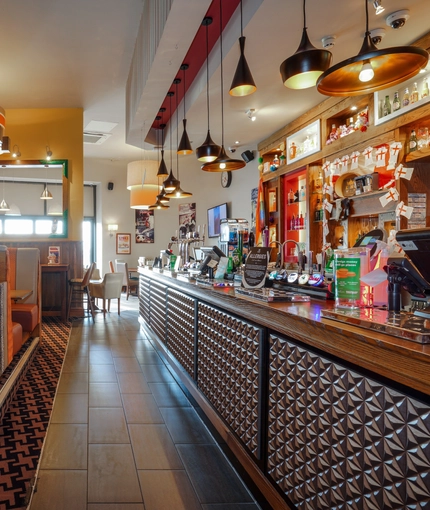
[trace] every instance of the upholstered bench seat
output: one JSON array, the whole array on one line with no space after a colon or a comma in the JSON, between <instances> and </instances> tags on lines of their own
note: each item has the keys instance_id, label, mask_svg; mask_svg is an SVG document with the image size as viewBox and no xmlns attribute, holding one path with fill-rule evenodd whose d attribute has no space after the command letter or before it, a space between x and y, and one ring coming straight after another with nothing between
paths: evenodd
<instances>
[{"instance_id":1,"label":"upholstered bench seat","mask_svg":"<svg viewBox=\"0 0 430 510\"><path fill-rule=\"evenodd\" d=\"M31 333L35 329L39 322L39 309L37 304L27 303L18 303L12 305L12 321L21 324L22 330Z\"/></svg>"},{"instance_id":2,"label":"upholstered bench seat","mask_svg":"<svg viewBox=\"0 0 430 510\"><path fill-rule=\"evenodd\" d=\"M13 321L12 326L13 350L13 355L14 355L18 352L22 345L23 332L21 324Z\"/></svg>"}]
</instances>

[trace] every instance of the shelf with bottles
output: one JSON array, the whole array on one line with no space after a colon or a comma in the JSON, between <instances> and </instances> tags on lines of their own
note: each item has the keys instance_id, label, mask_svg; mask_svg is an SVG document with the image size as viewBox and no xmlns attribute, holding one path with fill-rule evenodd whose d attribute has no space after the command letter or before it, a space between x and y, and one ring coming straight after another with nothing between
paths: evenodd
<instances>
[{"instance_id":1,"label":"shelf with bottles","mask_svg":"<svg viewBox=\"0 0 430 510\"><path fill-rule=\"evenodd\" d=\"M404 159L408 162L424 158L428 158L430 155L430 121L413 127L409 130L405 146L406 158Z\"/></svg>"},{"instance_id":2,"label":"shelf with bottles","mask_svg":"<svg viewBox=\"0 0 430 510\"><path fill-rule=\"evenodd\" d=\"M297 161L315 153L321 150L320 120L317 120L303 128L287 138L287 163L289 164Z\"/></svg>"},{"instance_id":3,"label":"shelf with bottles","mask_svg":"<svg viewBox=\"0 0 430 510\"><path fill-rule=\"evenodd\" d=\"M280 167L286 164L285 148L285 144L283 141L279 146L262 155L259 159L259 164L258 168L261 174L265 174L276 171Z\"/></svg>"},{"instance_id":4,"label":"shelf with bottles","mask_svg":"<svg viewBox=\"0 0 430 510\"><path fill-rule=\"evenodd\" d=\"M347 136L353 135L354 133L366 131L369 123L368 116L368 106L369 96L364 97L351 101L347 108L340 111L326 119L326 138L325 145L330 145Z\"/></svg>"},{"instance_id":5,"label":"shelf with bottles","mask_svg":"<svg viewBox=\"0 0 430 510\"><path fill-rule=\"evenodd\" d=\"M375 110L375 125L381 124L387 121L404 114L414 109L430 102L430 95L429 91L430 81L430 63L425 70L414 77L397 85L378 92L374 92Z\"/></svg>"}]
</instances>

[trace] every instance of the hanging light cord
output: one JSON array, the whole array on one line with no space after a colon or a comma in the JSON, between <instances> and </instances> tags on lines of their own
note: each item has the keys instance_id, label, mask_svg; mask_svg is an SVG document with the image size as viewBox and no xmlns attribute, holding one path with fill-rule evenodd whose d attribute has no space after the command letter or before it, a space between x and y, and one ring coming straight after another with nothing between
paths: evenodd
<instances>
[{"instance_id":1,"label":"hanging light cord","mask_svg":"<svg viewBox=\"0 0 430 510\"><path fill-rule=\"evenodd\" d=\"M366 22L366 38L369 34L370 35L369 29L368 10L368 4L367 0L366 0L365 4Z\"/></svg>"},{"instance_id":2,"label":"hanging light cord","mask_svg":"<svg viewBox=\"0 0 430 510\"><path fill-rule=\"evenodd\" d=\"M172 121L170 121L170 161L171 171L172 169L172 128ZM170 114L172 114L172 97L174 93L173 92L169 92L170 108Z\"/></svg>"},{"instance_id":3,"label":"hanging light cord","mask_svg":"<svg viewBox=\"0 0 430 510\"><path fill-rule=\"evenodd\" d=\"M242 0L240 0L240 12L241 28L241 37L243 37L243 19L242 4Z\"/></svg>"},{"instance_id":4,"label":"hanging light cord","mask_svg":"<svg viewBox=\"0 0 430 510\"><path fill-rule=\"evenodd\" d=\"M210 113L209 108L210 110L209 101L209 65L208 61L209 55L209 47L208 28L208 24L206 24L206 57L207 55L206 62L206 80L207 84L206 88L207 102L207 114L208 132L209 130L209 119Z\"/></svg>"},{"instance_id":5,"label":"hanging light cord","mask_svg":"<svg viewBox=\"0 0 430 510\"><path fill-rule=\"evenodd\" d=\"M224 116L223 93L223 50L222 31L223 33L222 24L222 0L219 0L220 8L220 46L221 66L220 70L221 74L221 110L222 132L222 145L224 148Z\"/></svg>"},{"instance_id":6,"label":"hanging light cord","mask_svg":"<svg viewBox=\"0 0 430 510\"><path fill-rule=\"evenodd\" d=\"M179 115L178 110L178 83L176 83L176 126L177 134L176 132L177 143L177 147L179 147L179 133L178 135L179 129L179 123L178 119ZM179 155L177 151L176 156L177 174L177 178L179 182ZM185 117L185 70L184 72L184 119Z\"/></svg>"},{"instance_id":7,"label":"hanging light cord","mask_svg":"<svg viewBox=\"0 0 430 510\"><path fill-rule=\"evenodd\" d=\"M303 0L303 13L304 25L304 29L307 30L306 21L306 0Z\"/></svg>"},{"instance_id":8,"label":"hanging light cord","mask_svg":"<svg viewBox=\"0 0 430 510\"><path fill-rule=\"evenodd\" d=\"M184 110L184 120L186 116L185 98L186 96L185 74L186 70L184 67L183 72L183 82L184 94L183 98ZM178 94L178 87L176 87L176 94ZM178 105L178 98L176 98L176 105ZM178 106L175 107L178 108Z\"/></svg>"}]
</instances>

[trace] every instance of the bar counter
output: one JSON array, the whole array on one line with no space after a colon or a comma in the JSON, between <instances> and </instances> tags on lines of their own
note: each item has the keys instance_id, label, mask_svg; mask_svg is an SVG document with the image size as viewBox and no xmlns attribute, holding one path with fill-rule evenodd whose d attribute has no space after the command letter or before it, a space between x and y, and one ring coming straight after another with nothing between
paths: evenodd
<instances>
[{"instance_id":1,"label":"bar counter","mask_svg":"<svg viewBox=\"0 0 430 510\"><path fill-rule=\"evenodd\" d=\"M183 383L194 397L273 508L287 509L376 508L418 508L430 500L430 344L421 344L321 317L321 310L335 307L333 301L313 300L308 303L267 303L236 297L232 288L211 288L171 277L140 267L140 321L151 333L158 347L169 360Z\"/></svg>"}]
</instances>

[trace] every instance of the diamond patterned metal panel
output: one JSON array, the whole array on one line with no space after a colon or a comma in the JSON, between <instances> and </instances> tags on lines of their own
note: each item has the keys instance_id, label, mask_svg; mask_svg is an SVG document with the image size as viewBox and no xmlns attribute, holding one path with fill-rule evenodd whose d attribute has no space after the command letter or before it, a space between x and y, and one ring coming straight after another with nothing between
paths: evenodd
<instances>
[{"instance_id":1,"label":"diamond patterned metal panel","mask_svg":"<svg viewBox=\"0 0 430 510\"><path fill-rule=\"evenodd\" d=\"M150 288L150 327L162 342L166 342L166 326L167 306L166 301L167 287L154 281L151 281Z\"/></svg>"},{"instance_id":2,"label":"diamond patterned metal panel","mask_svg":"<svg viewBox=\"0 0 430 510\"><path fill-rule=\"evenodd\" d=\"M430 508L430 406L398 392L307 350L284 338L270 334L268 444L268 473L278 486L299 509L332 509L378 510Z\"/></svg>"},{"instance_id":3,"label":"diamond patterned metal panel","mask_svg":"<svg viewBox=\"0 0 430 510\"><path fill-rule=\"evenodd\" d=\"M145 323L149 325L150 319L150 282L149 278L140 275L139 286L139 311L140 317L142 317Z\"/></svg>"},{"instance_id":4,"label":"diamond patterned metal panel","mask_svg":"<svg viewBox=\"0 0 430 510\"><path fill-rule=\"evenodd\" d=\"M203 303L198 303L198 386L222 417L253 455L258 458L258 401L259 379L259 341L260 329L254 325Z\"/></svg>"},{"instance_id":5,"label":"diamond patterned metal panel","mask_svg":"<svg viewBox=\"0 0 430 510\"><path fill-rule=\"evenodd\" d=\"M170 351L190 376L192 379L194 375L194 317L195 299L175 290L168 288L168 306L167 329L167 346Z\"/></svg>"}]
</instances>

